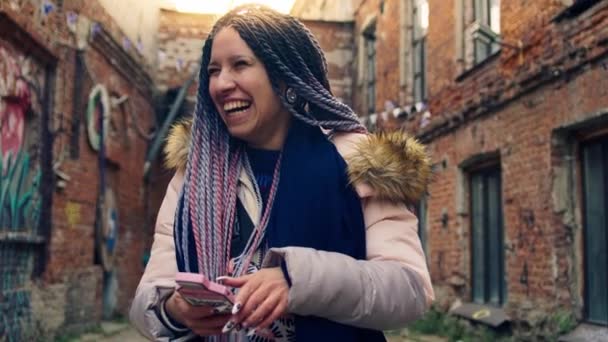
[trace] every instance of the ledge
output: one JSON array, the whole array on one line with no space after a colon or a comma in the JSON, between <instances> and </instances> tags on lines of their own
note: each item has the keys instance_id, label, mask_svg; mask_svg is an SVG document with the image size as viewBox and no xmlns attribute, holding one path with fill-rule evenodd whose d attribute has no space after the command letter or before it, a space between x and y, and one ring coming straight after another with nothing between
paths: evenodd
<instances>
[{"instance_id":1,"label":"ledge","mask_svg":"<svg viewBox=\"0 0 608 342\"><path fill-rule=\"evenodd\" d=\"M482 61L472 66L471 68L467 69L457 76L455 80L456 82L460 82L467 78L470 75L474 74L479 71L480 73L486 66L486 65L490 64L496 61L501 54L502 50L502 48L497 51Z\"/></svg>"},{"instance_id":2,"label":"ledge","mask_svg":"<svg viewBox=\"0 0 608 342\"><path fill-rule=\"evenodd\" d=\"M495 328L510 320L503 309L487 305L483 305L471 303L465 303L449 311L451 314L488 325Z\"/></svg>"}]
</instances>

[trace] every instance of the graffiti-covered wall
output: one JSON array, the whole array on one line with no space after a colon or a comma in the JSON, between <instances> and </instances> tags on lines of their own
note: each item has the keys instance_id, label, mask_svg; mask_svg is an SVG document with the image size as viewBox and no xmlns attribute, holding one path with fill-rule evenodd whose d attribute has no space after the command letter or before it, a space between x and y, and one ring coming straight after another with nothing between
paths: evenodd
<instances>
[{"instance_id":1,"label":"graffiti-covered wall","mask_svg":"<svg viewBox=\"0 0 608 342\"><path fill-rule=\"evenodd\" d=\"M9 341L18 340L31 320L30 294L26 286L34 270L35 257L44 249L45 236L40 230L39 222L41 205L39 187L41 179L40 150L41 143L40 128L42 120L43 93L46 88L44 67L13 42L0 38L0 261L0 318L2 322L0 332L0 336L6 336Z\"/></svg>"},{"instance_id":2,"label":"graffiti-covered wall","mask_svg":"<svg viewBox=\"0 0 608 342\"><path fill-rule=\"evenodd\" d=\"M42 337L51 341L58 336L82 331L99 323L102 317L111 318L126 313L144 266L143 257L151 225L146 213L158 210L148 205L146 194L150 185L143 180L143 166L149 142L155 135L155 120L153 104L154 85L146 67L149 63L100 3L95 1L10 0L0 2L0 321L0 341L20 341Z\"/></svg>"}]
</instances>

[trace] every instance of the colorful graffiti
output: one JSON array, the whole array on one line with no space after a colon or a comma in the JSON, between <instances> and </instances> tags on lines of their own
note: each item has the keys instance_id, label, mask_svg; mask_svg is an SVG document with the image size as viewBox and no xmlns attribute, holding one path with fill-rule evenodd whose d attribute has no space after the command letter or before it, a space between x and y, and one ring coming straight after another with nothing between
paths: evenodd
<instances>
[{"instance_id":1,"label":"colorful graffiti","mask_svg":"<svg viewBox=\"0 0 608 342\"><path fill-rule=\"evenodd\" d=\"M41 174L36 155L36 136L28 133L32 122L41 118L35 113L41 113L35 87L44 87L42 70L28 57L20 53L10 45L0 39L0 261L0 337L2 341L20 341L26 334L31 324L30 307L30 295L26 288L27 282L30 278L33 270L34 256L43 240L38 233L38 222L40 215L41 203L39 189Z\"/></svg>"},{"instance_id":2,"label":"colorful graffiti","mask_svg":"<svg viewBox=\"0 0 608 342\"><path fill-rule=\"evenodd\" d=\"M10 152L15 156L19 151L23 143L25 130L25 114L31 103L31 93L28 85L26 79L31 68L29 60L22 57L14 58L10 52L4 47L0 45L0 94L3 98L0 102L0 150L5 160Z\"/></svg>"},{"instance_id":3,"label":"colorful graffiti","mask_svg":"<svg viewBox=\"0 0 608 342\"><path fill-rule=\"evenodd\" d=\"M101 84L97 84L91 91L89 97L86 114L87 128L88 136L90 145L95 151L99 151L100 145L100 137L102 118L103 116L103 123L104 141L107 137L109 128L110 114L110 107L108 91L105 86Z\"/></svg>"},{"instance_id":4,"label":"colorful graffiti","mask_svg":"<svg viewBox=\"0 0 608 342\"><path fill-rule=\"evenodd\" d=\"M33 98L34 93L30 87L30 83L39 83L40 77L36 77L37 69L31 59L11 49L9 45L0 41L0 151L1 155L0 162L0 232L7 229L16 229L38 224L33 219L37 219L37 191L40 179L39 167L33 161L26 145L27 131L27 117L30 112L36 112L38 108Z\"/></svg>"}]
</instances>

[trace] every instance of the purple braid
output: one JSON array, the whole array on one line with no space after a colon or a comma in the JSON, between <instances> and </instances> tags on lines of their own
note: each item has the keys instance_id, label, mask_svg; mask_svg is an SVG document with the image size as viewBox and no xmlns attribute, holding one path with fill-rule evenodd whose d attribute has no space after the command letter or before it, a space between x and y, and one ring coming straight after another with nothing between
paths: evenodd
<instances>
[{"instance_id":1,"label":"purple braid","mask_svg":"<svg viewBox=\"0 0 608 342\"><path fill-rule=\"evenodd\" d=\"M229 12L217 21L204 45L199 76L199 86L192 130L191 147L186 168L183 190L184 201L180 201L176 213L182 221L179 245L183 251L188 251L190 238L195 241L198 271L211 279L226 274L228 268L231 234L235 221L238 178L242 172L250 173L249 166L243 143L231 137L212 100L209 91L209 76L207 72L214 37L223 28L232 26L266 67L274 91L279 96L285 108L296 118L308 124L338 131L367 132L351 108L339 101L332 95L327 74L327 62L318 42L310 31L299 20L258 5L243 5ZM287 102L283 93L285 87L293 87L300 100L294 105ZM191 254L183 252L185 271L191 271ZM279 177L277 168L273 182L272 194L276 192ZM268 220L266 211L259 225L264 226ZM275 196L269 196L267 206L271 208ZM255 196L260 196L257 187ZM262 239L260 234L255 240Z\"/></svg>"}]
</instances>

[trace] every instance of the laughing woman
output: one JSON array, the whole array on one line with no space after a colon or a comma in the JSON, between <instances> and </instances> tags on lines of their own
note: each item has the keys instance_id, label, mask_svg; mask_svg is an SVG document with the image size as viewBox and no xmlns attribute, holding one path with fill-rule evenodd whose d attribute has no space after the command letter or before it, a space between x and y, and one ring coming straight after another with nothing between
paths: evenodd
<instances>
[{"instance_id":1,"label":"laughing woman","mask_svg":"<svg viewBox=\"0 0 608 342\"><path fill-rule=\"evenodd\" d=\"M205 341L384 341L382 330L401 327L423 315L434 296L424 256L417 233L417 218L406 208L424 193L430 174L430 167L422 146L400 134L369 135L350 108L337 100L330 91L325 58L315 38L297 19L260 6L246 5L228 12L215 24L203 48L197 104L192 123L181 123L174 127L167 145L168 164L176 169L158 215L151 257L134 298L130 314L132 322L148 338L161 341L197 339ZM236 301L232 315L215 314L211 308L190 306L175 290L175 276L177 271L201 273L235 289Z\"/></svg>"}]
</instances>

